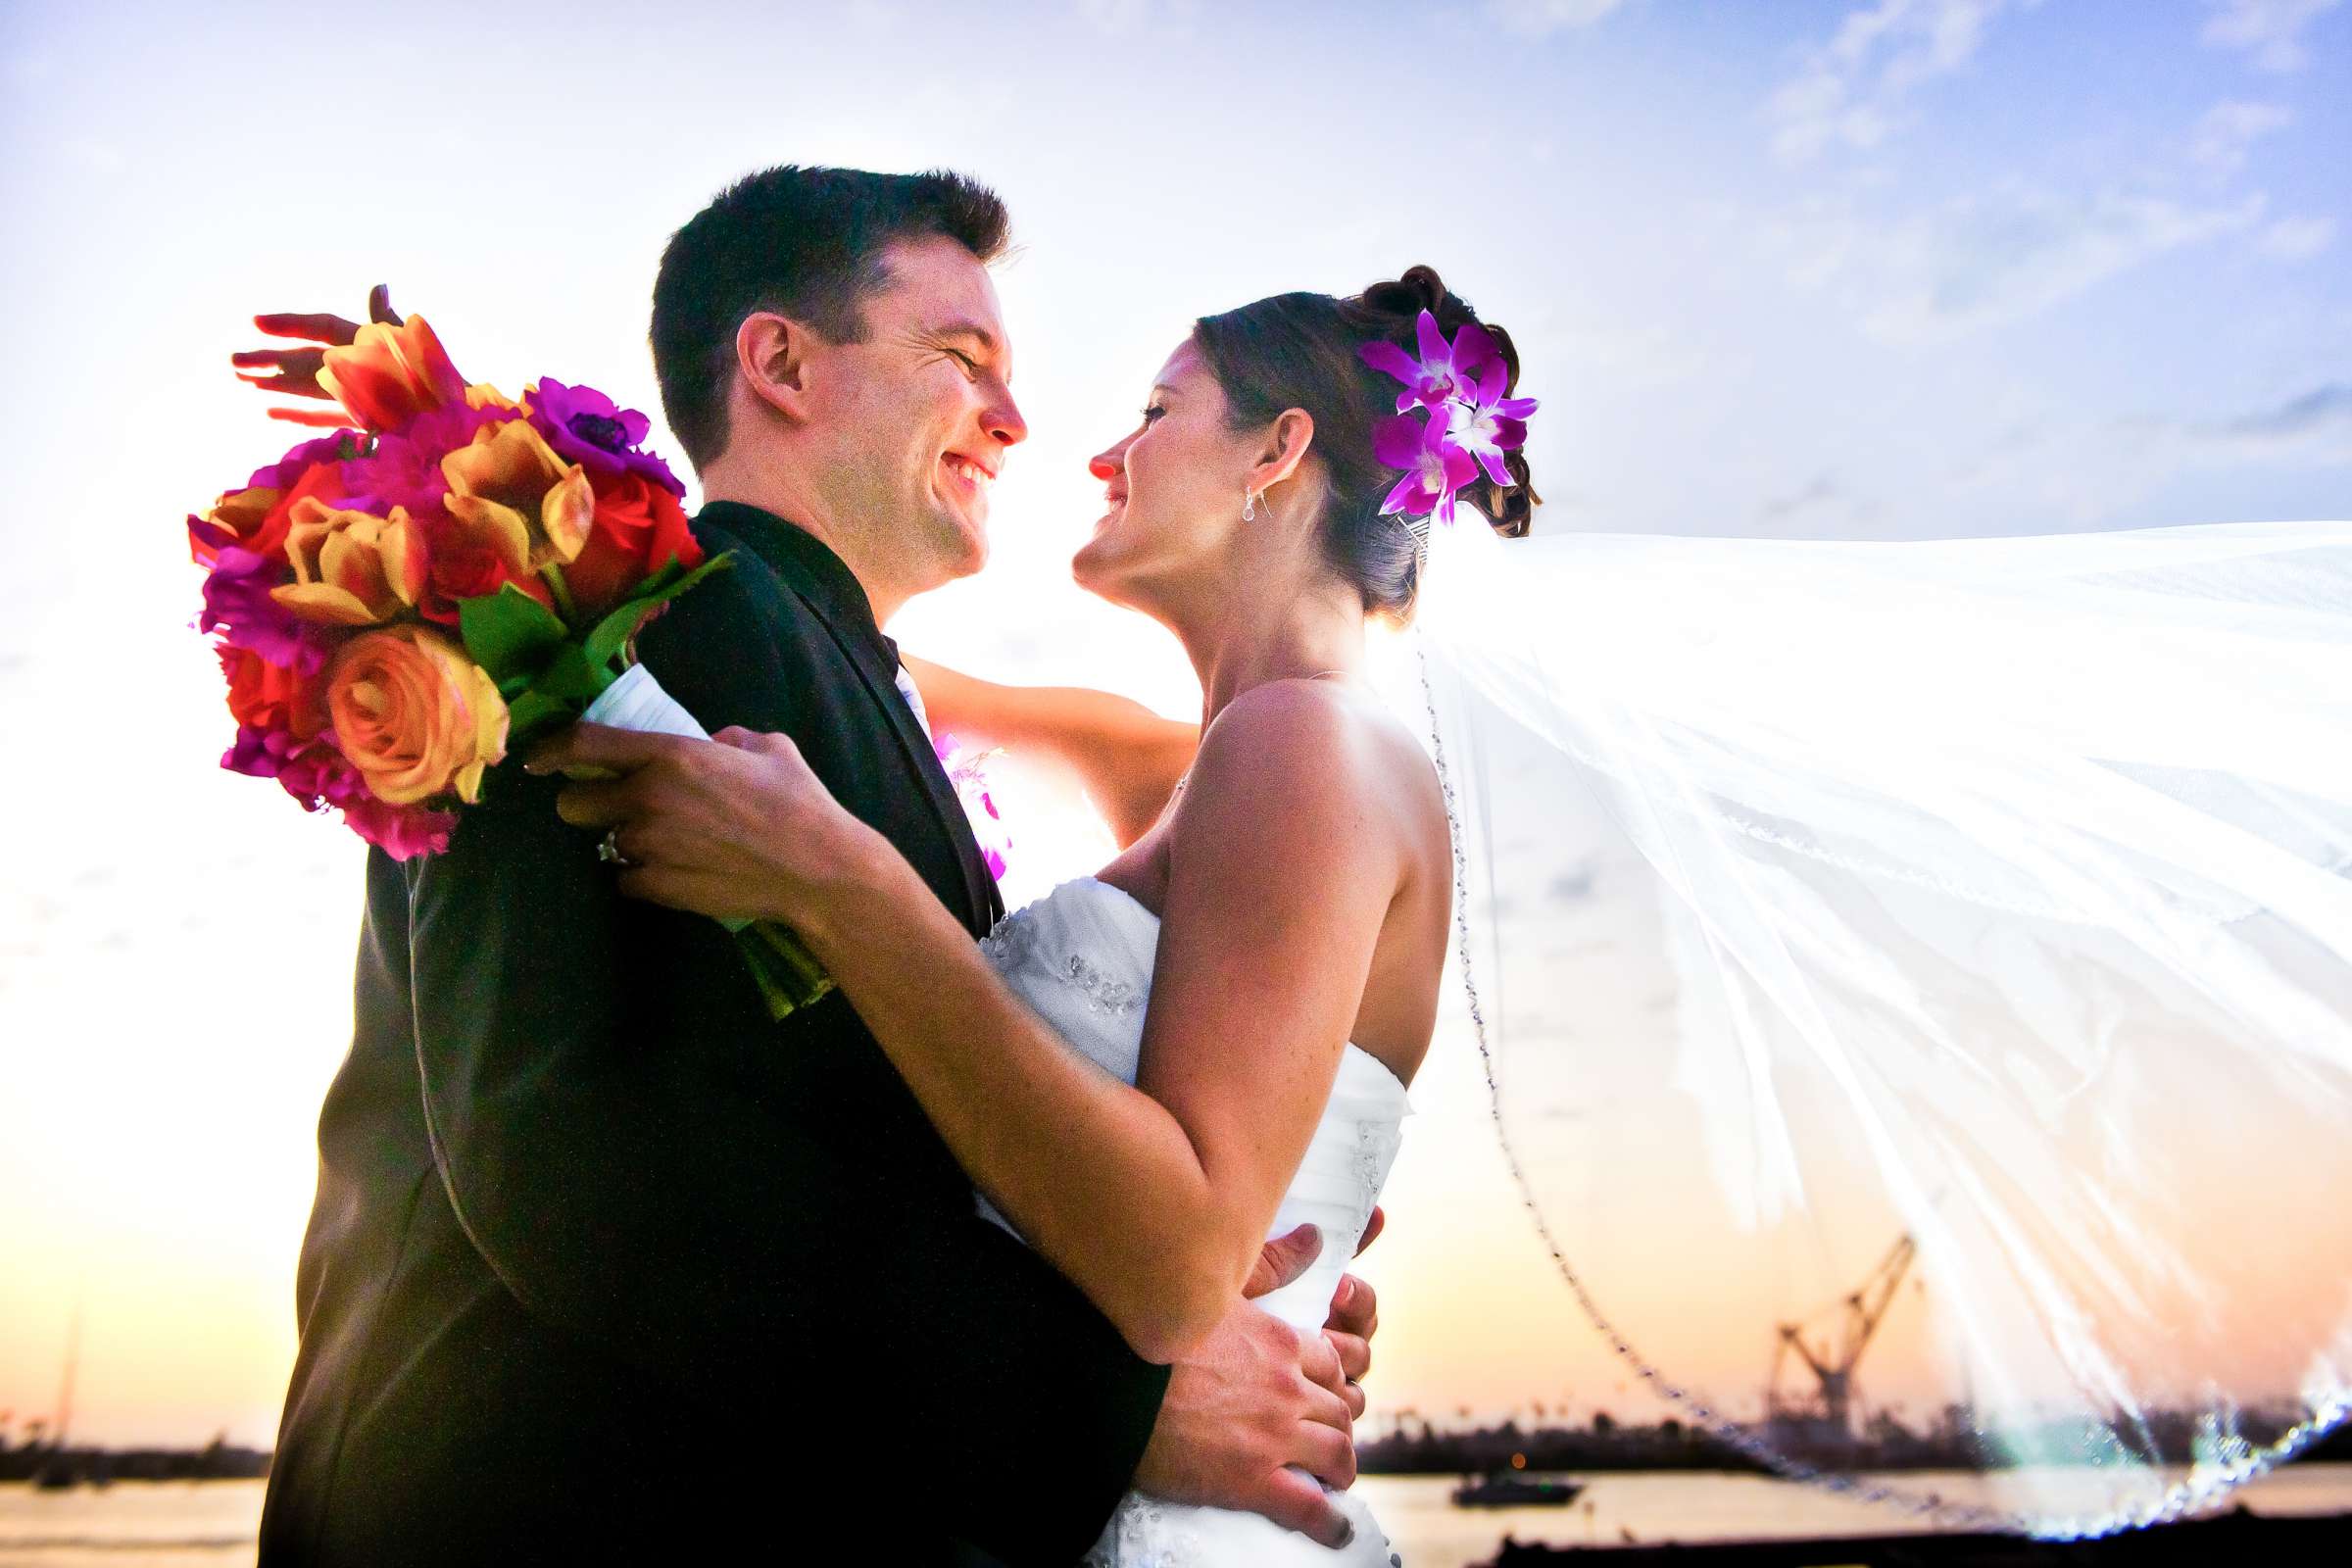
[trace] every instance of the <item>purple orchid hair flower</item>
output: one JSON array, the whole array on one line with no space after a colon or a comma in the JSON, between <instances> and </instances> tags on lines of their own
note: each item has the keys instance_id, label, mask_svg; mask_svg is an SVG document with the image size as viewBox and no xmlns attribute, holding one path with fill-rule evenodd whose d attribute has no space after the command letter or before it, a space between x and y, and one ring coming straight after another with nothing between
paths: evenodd
<instances>
[{"instance_id":1,"label":"purple orchid hair flower","mask_svg":"<svg viewBox=\"0 0 2352 1568\"><path fill-rule=\"evenodd\" d=\"M592 387L570 385L543 376L525 398L531 421L559 455L594 472L615 477L633 470L683 499L685 488L660 457L639 450L651 429L650 419L640 411L622 408Z\"/></svg>"},{"instance_id":2,"label":"purple orchid hair flower","mask_svg":"<svg viewBox=\"0 0 2352 1568\"><path fill-rule=\"evenodd\" d=\"M1470 394L1491 367L1508 369L1490 333L1476 322L1464 322L1448 345L1433 313L1424 308L1415 322L1419 359L1384 339L1363 344L1357 352L1366 365L1400 381L1406 388L1396 400L1399 415L1417 405L1434 411Z\"/></svg>"},{"instance_id":3,"label":"purple orchid hair flower","mask_svg":"<svg viewBox=\"0 0 2352 1568\"><path fill-rule=\"evenodd\" d=\"M1476 322L1465 322L1447 344L1433 313L1424 309L1416 319L1417 358L1386 339L1364 343L1357 352L1365 365L1403 383L1395 416L1381 421L1374 430L1375 457L1403 475L1385 497L1381 512L1412 518L1427 515L1450 527L1454 519L1456 493L1483 473L1498 488L1513 485L1503 455L1525 445L1528 416L1539 407L1534 399L1505 397L1511 371L1492 334Z\"/></svg>"},{"instance_id":4,"label":"purple orchid hair flower","mask_svg":"<svg viewBox=\"0 0 2352 1568\"><path fill-rule=\"evenodd\" d=\"M1403 470L1403 475L1383 500L1383 514L1430 515L1449 527L1453 522L1456 491L1477 479L1479 463L1453 439L1449 420L1441 413L1433 413L1425 420L1408 412L1383 419L1374 429L1375 456L1384 466Z\"/></svg>"},{"instance_id":5,"label":"purple orchid hair flower","mask_svg":"<svg viewBox=\"0 0 2352 1568\"><path fill-rule=\"evenodd\" d=\"M1451 439L1474 458L1496 487L1508 488L1514 483L1503 463L1503 454L1523 448L1527 432L1526 418L1540 406L1535 399L1503 396L1508 377L1507 368L1498 358L1482 375L1470 398L1450 405Z\"/></svg>"}]
</instances>

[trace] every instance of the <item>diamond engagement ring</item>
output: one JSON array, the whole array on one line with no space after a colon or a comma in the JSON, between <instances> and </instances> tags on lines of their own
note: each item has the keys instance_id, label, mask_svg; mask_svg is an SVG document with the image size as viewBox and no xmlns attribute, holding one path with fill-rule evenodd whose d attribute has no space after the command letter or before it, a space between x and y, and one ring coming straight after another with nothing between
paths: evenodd
<instances>
[{"instance_id":1,"label":"diamond engagement ring","mask_svg":"<svg viewBox=\"0 0 2352 1568\"><path fill-rule=\"evenodd\" d=\"M621 867L627 867L633 864L617 846L617 828L609 830L598 844L597 855L600 861Z\"/></svg>"}]
</instances>

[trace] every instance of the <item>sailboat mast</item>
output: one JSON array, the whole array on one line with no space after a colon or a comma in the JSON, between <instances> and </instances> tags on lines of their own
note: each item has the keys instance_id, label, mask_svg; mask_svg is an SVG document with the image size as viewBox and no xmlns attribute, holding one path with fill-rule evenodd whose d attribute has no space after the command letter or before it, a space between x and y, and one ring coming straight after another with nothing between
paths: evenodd
<instances>
[{"instance_id":1,"label":"sailboat mast","mask_svg":"<svg viewBox=\"0 0 2352 1568\"><path fill-rule=\"evenodd\" d=\"M68 1348L52 1438L52 1446L61 1451L65 1448L76 1375L82 1324L82 1303L77 1300L70 1327Z\"/></svg>"}]
</instances>

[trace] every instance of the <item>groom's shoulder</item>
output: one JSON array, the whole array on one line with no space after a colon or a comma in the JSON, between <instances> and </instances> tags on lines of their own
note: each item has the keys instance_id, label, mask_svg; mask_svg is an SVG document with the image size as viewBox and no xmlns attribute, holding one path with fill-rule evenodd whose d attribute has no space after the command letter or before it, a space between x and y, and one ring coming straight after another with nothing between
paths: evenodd
<instances>
[{"instance_id":1,"label":"groom's shoulder","mask_svg":"<svg viewBox=\"0 0 2352 1568\"><path fill-rule=\"evenodd\" d=\"M803 695L839 659L818 617L771 564L724 530L697 521L696 534L709 559L729 557L729 568L712 573L665 608L637 637L637 654L670 694L711 730L735 724L767 729L787 728L799 717Z\"/></svg>"},{"instance_id":2,"label":"groom's shoulder","mask_svg":"<svg viewBox=\"0 0 2352 1568\"><path fill-rule=\"evenodd\" d=\"M640 645L676 654L690 647L709 654L732 649L734 658L764 644L806 641L811 628L812 612L771 563L724 529L696 518L693 531L708 560L726 559L727 568L710 574L668 606L647 628Z\"/></svg>"}]
</instances>

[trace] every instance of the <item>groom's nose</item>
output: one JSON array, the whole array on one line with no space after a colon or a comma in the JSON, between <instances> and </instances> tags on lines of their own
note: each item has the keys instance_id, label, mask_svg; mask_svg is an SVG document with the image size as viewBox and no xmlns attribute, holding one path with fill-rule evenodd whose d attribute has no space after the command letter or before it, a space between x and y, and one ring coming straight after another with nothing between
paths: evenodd
<instances>
[{"instance_id":1,"label":"groom's nose","mask_svg":"<svg viewBox=\"0 0 2352 1568\"><path fill-rule=\"evenodd\" d=\"M1026 421L1007 388L1000 383L983 417L984 426L990 435L1003 446L1009 447L1026 439L1028 432Z\"/></svg>"}]
</instances>

